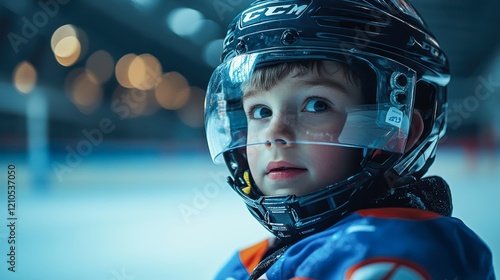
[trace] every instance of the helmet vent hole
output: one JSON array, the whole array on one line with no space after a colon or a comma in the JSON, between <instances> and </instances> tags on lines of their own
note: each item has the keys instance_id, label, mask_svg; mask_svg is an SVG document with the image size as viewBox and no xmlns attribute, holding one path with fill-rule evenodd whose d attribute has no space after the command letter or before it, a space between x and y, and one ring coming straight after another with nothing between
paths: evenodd
<instances>
[{"instance_id":1,"label":"helmet vent hole","mask_svg":"<svg viewBox=\"0 0 500 280\"><path fill-rule=\"evenodd\" d=\"M234 40L234 35L229 35L231 36L226 37L224 44L224 45L228 45L232 43Z\"/></svg>"},{"instance_id":2,"label":"helmet vent hole","mask_svg":"<svg viewBox=\"0 0 500 280\"><path fill-rule=\"evenodd\" d=\"M283 45L287 45L285 46L291 45L298 41L298 36L299 38L298 32L295 30L287 30L285 31L284 31L281 37L281 41Z\"/></svg>"},{"instance_id":3,"label":"helmet vent hole","mask_svg":"<svg viewBox=\"0 0 500 280\"><path fill-rule=\"evenodd\" d=\"M407 95L404 91L396 89L391 92L390 100L393 105L399 108L402 108L406 103L407 99Z\"/></svg>"},{"instance_id":4,"label":"helmet vent hole","mask_svg":"<svg viewBox=\"0 0 500 280\"><path fill-rule=\"evenodd\" d=\"M236 45L235 48L235 52L236 50L237 54L242 54L247 52L247 47L244 41L240 40Z\"/></svg>"},{"instance_id":5,"label":"helmet vent hole","mask_svg":"<svg viewBox=\"0 0 500 280\"><path fill-rule=\"evenodd\" d=\"M400 72L394 72L391 76L390 83L392 88L395 89L405 89L408 84L408 79L406 75Z\"/></svg>"}]
</instances>

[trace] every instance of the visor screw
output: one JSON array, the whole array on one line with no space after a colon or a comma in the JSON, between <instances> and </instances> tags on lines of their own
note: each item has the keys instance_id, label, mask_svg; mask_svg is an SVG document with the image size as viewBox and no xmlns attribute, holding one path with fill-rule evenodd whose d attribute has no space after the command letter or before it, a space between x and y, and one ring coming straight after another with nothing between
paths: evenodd
<instances>
[{"instance_id":1,"label":"visor screw","mask_svg":"<svg viewBox=\"0 0 500 280\"><path fill-rule=\"evenodd\" d=\"M299 35L297 31L295 30L285 30L282 35L281 38L281 43L286 46L291 45L298 41Z\"/></svg>"},{"instance_id":2,"label":"visor screw","mask_svg":"<svg viewBox=\"0 0 500 280\"><path fill-rule=\"evenodd\" d=\"M230 167L233 171L237 169L238 165L236 162L231 162L230 165Z\"/></svg>"},{"instance_id":3,"label":"visor screw","mask_svg":"<svg viewBox=\"0 0 500 280\"><path fill-rule=\"evenodd\" d=\"M237 54L242 54L247 52L247 47L244 41L240 40L239 40L235 47L235 52L236 50Z\"/></svg>"},{"instance_id":4,"label":"visor screw","mask_svg":"<svg viewBox=\"0 0 500 280\"><path fill-rule=\"evenodd\" d=\"M406 104L407 100L407 93L401 90L393 90L391 93L391 95L390 99L392 104L399 108L403 107Z\"/></svg>"},{"instance_id":5,"label":"visor screw","mask_svg":"<svg viewBox=\"0 0 500 280\"><path fill-rule=\"evenodd\" d=\"M391 76L390 83L392 88L395 89L405 89L408 84L408 79L406 75L400 72L394 72Z\"/></svg>"}]
</instances>

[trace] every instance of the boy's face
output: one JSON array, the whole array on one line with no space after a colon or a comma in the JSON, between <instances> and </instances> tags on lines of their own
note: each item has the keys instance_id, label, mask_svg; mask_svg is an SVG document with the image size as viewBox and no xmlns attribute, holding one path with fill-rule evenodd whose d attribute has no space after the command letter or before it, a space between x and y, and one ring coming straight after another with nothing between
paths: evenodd
<instances>
[{"instance_id":1,"label":"boy's face","mask_svg":"<svg viewBox=\"0 0 500 280\"><path fill-rule=\"evenodd\" d=\"M243 105L248 120L247 153L250 170L255 182L264 195L305 195L344 179L353 174L359 165L360 153L358 149L327 145L311 144L300 144L293 141L334 142L342 130L346 116L346 109L360 103L362 99L361 87L347 81L337 62L323 62L328 75L321 75L309 72L304 75L297 75L296 71L290 73L269 89L248 89L244 92ZM267 143L252 146L251 143Z\"/></svg>"}]
</instances>

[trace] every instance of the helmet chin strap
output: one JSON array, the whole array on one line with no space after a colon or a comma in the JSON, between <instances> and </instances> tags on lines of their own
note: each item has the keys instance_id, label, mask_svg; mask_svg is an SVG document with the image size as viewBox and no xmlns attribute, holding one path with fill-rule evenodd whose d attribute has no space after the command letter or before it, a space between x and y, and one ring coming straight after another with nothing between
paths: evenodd
<instances>
[{"instance_id":1,"label":"helmet chin strap","mask_svg":"<svg viewBox=\"0 0 500 280\"><path fill-rule=\"evenodd\" d=\"M294 242L314 233L325 229L336 223L340 218L349 213L365 207L369 199L385 191L392 186L393 182L400 181L401 177L385 171L390 169L402 155L376 150L364 150L360 171L354 175L342 181L328 186L308 195L300 196L293 195L271 196L265 196L256 185L251 176L245 154L238 150L232 150L224 153L225 160L232 176L227 178L229 184L233 189L244 201L251 214L268 230L286 243Z\"/></svg>"},{"instance_id":2,"label":"helmet chin strap","mask_svg":"<svg viewBox=\"0 0 500 280\"><path fill-rule=\"evenodd\" d=\"M299 197L294 195L276 196L260 196L256 198L251 198L255 193L253 190L251 195L245 194L245 186L238 183L230 177L228 177L228 183L244 201L252 215L268 230L276 236L287 243L291 243L311 234L324 229L332 225L344 215L352 211L349 200L363 193L371 183L372 174L366 171L362 171L348 179L338 183L331 185L311 194Z\"/></svg>"},{"instance_id":3,"label":"helmet chin strap","mask_svg":"<svg viewBox=\"0 0 500 280\"><path fill-rule=\"evenodd\" d=\"M286 243L294 242L311 234L327 228L334 224L344 215L364 207L366 201L372 196L373 192L377 193L385 190L380 190L372 186L385 176L382 171L397 155L386 153L367 152L363 161L363 169L356 174L340 182L333 184L313 193L302 196L289 195L279 196L264 196L253 181L248 166L245 155L238 151L229 151L225 153L226 161L233 177L228 177L228 183L233 189L244 201L251 214L268 230Z\"/></svg>"}]
</instances>

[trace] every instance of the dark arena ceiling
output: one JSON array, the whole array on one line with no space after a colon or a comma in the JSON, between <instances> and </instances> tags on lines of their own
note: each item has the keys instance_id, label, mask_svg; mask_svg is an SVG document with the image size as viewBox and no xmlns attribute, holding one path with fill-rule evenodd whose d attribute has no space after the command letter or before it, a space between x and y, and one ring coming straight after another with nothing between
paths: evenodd
<instances>
[{"instance_id":1,"label":"dark arena ceiling","mask_svg":"<svg viewBox=\"0 0 500 280\"><path fill-rule=\"evenodd\" d=\"M104 117L115 121L117 128L114 138L175 139L204 139L202 108L204 91L212 70L217 63L226 26L233 17L251 1L240 0L106 0L15 0L0 0L0 86L2 97L0 104L0 137L9 142L25 134L29 95L41 90L46 98L33 102L44 104L48 115L50 137L55 140L76 137L84 127L96 127ZM500 79L500 55L500 0L412 0L413 4L422 15L449 57L453 76L449 91L450 115L456 122L450 124L452 135L491 122L499 108L496 89L500 84L494 82ZM167 90L171 87L181 91L188 87L189 96L153 104L143 101L154 95L154 90L147 87L131 95L119 80L119 60L123 62L130 57L142 56L154 62L158 75L155 79L171 79L175 85L164 84ZM36 71L36 85L32 93L22 94L16 89L13 81L16 69L25 61ZM55 46L53 41L57 30L70 24L81 39L75 61L71 61L71 47ZM88 85L89 78L80 78L86 67L93 67L101 70L106 78ZM83 88L89 100L76 95L79 88ZM120 102L130 105L128 111L119 107ZM145 104L136 105L138 99ZM104 64L111 69L106 72ZM488 92L478 92L479 88Z\"/></svg>"}]
</instances>

